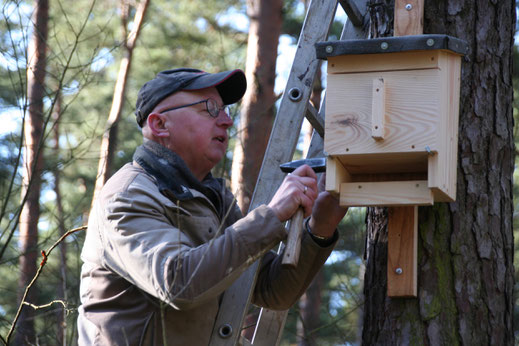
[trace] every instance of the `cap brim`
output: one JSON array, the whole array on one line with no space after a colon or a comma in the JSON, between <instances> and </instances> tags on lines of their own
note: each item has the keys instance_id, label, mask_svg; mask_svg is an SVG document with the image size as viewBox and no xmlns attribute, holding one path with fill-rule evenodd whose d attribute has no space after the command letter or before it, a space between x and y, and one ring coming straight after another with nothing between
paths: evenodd
<instances>
[{"instance_id":1,"label":"cap brim","mask_svg":"<svg viewBox=\"0 0 519 346\"><path fill-rule=\"evenodd\" d=\"M224 104L229 105L237 102L244 96L247 87L245 75L243 71L237 68L236 70L221 72L213 74L202 74L181 90L197 90L214 87L218 90Z\"/></svg>"}]
</instances>

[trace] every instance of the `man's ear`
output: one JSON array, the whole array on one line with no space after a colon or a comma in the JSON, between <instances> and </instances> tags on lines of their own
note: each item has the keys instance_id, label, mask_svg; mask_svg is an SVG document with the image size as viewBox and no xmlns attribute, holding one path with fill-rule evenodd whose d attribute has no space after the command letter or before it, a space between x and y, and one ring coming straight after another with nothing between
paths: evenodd
<instances>
[{"instance_id":1,"label":"man's ear","mask_svg":"<svg viewBox=\"0 0 519 346\"><path fill-rule=\"evenodd\" d=\"M165 124L166 120L164 115L157 113L150 113L146 120L148 126L152 133L155 137L167 137L170 135L169 131L166 127Z\"/></svg>"}]
</instances>

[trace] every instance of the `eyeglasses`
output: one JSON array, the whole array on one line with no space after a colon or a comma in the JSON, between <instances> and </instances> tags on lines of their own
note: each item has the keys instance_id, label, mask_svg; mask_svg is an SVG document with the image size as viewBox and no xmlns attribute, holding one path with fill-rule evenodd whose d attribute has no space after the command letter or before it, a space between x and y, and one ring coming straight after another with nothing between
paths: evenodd
<instances>
[{"instance_id":1,"label":"eyeglasses","mask_svg":"<svg viewBox=\"0 0 519 346\"><path fill-rule=\"evenodd\" d=\"M229 115L228 106L226 105L219 107L217 102L213 99L209 98L208 99L196 102L189 104L173 107L174 108L169 108L160 112L161 114L170 111L179 109L193 106L198 104L205 103L206 105L206 110L212 118L217 118L221 111L223 111L228 115Z\"/></svg>"}]
</instances>

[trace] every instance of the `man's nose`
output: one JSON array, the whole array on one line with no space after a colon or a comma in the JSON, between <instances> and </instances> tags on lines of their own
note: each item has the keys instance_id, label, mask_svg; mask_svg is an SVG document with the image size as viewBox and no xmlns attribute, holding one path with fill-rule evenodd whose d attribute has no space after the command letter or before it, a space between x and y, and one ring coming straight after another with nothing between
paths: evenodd
<instances>
[{"instance_id":1,"label":"man's nose","mask_svg":"<svg viewBox=\"0 0 519 346\"><path fill-rule=\"evenodd\" d=\"M230 116L226 111L222 109L219 113L217 119L217 125L220 126L227 128L231 127L233 124L233 120Z\"/></svg>"}]
</instances>

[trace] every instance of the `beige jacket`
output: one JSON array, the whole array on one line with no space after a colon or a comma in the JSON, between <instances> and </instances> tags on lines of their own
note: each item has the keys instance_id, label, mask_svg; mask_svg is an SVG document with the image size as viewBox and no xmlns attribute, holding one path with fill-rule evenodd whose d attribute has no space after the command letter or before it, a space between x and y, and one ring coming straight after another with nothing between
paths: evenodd
<instances>
[{"instance_id":1,"label":"beige jacket","mask_svg":"<svg viewBox=\"0 0 519 346\"><path fill-rule=\"evenodd\" d=\"M267 205L260 206L243 218L237 207L230 207L233 197L228 190L222 191L228 213L226 220L220 220L211 202L198 191L191 191L194 198L187 201L175 202L159 192L155 179L136 164L127 164L108 181L95 204L89 220L88 229L82 254L81 302L78 323L80 345L163 345L165 339L168 345L208 345L218 310L221 294L254 262L264 255L252 302L273 309L287 309L300 297L334 247L321 248L306 234L303 239L299 266L295 269L287 269L281 266L280 257L270 250L277 243L286 237L286 229Z\"/></svg>"}]
</instances>

